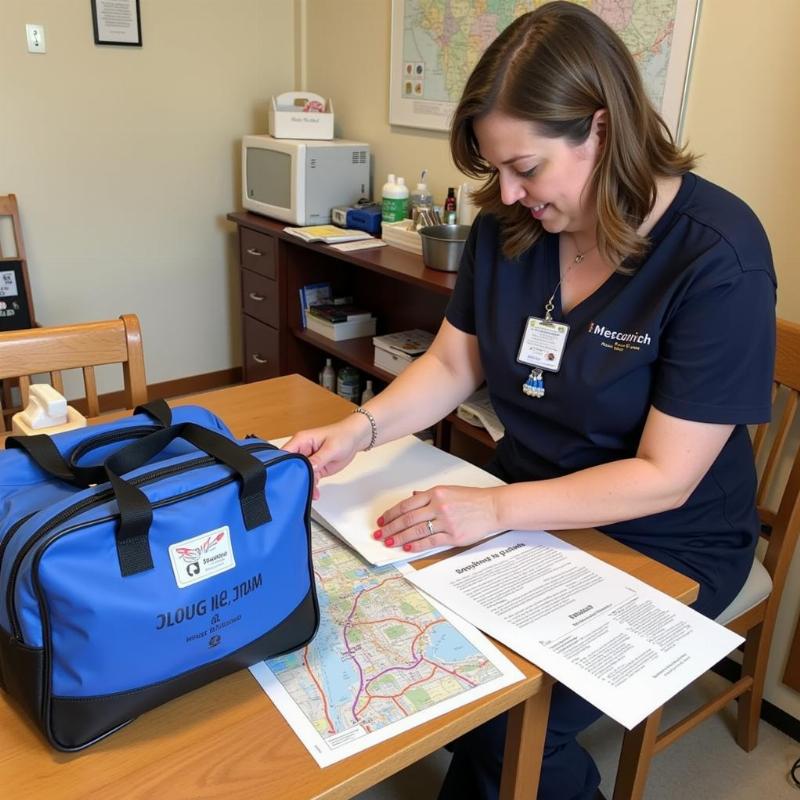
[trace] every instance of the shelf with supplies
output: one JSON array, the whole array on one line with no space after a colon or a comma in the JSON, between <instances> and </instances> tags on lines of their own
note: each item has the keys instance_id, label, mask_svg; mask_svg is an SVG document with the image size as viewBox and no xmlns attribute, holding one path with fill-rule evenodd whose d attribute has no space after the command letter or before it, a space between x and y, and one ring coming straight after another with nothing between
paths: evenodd
<instances>
[{"instance_id":1,"label":"shelf with supplies","mask_svg":"<svg viewBox=\"0 0 800 800\"><path fill-rule=\"evenodd\" d=\"M395 376L387 371L382 369L374 364L374 348L371 336L341 341L334 341L309 330L297 327L292 329L292 333L296 338L309 344L323 351L329 355L347 363L355 367L370 376L375 377L386 383L391 382Z\"/></svg>"},{"instance_id":2,"label":"shelf with supplies","mask_svg":"<svg viewBox=\"0 0 800 800\"><path fill-rule=\"evenodd\" d=\"M389 246L360 251L342 252L323 244L305 242L284 232L285 223L248 212L233 212L226 218L236 224L241 285L241 314L244 380L248 382L278 375L298 373L316 382L328 356L356 368L367 378L373 378L386 385L396 376L374 364L374 347L371 335L337 341L303 328L300 306L300 288L329 281L334 297L350 297L354 305L372 313L377 319L376 336L418 328L435 334L441 324L457 275L425 268L420 256ZM451 428L455 435L452 440L468 438L475 443L490 439L482 430L466 424L452 415L437 427L437 443L450 450Z\"/></svg>"}]
</instances>

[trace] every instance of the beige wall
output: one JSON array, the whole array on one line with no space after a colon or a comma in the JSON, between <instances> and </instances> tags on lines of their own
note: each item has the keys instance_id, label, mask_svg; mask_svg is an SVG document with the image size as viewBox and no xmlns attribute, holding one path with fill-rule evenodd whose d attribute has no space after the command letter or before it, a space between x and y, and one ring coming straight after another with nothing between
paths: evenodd
<instances>
[{"instance_id":1,"label":"beige wall","mask_svg":"<svg viewBox=\"0 0 800 800\"><path fill-rule=\"evenodd\" d=\"M143 325L148 382L155 382L229 368L240 363L233 229L223 215L240 206L238 144L242 134L266 129L266 103L270 95L293 88L295 71L294 0L141 0L143 48L95 46L89 3L58 0L2 0L0 7L0 194L15 192L20 205L37 315L44 325L113 317L126 311L138 314ZM35 55L26 53L25 23L44 23L48 53Z\"/></svg>"},{"instance_id":2,"label":"beige wall","mask_svg":"<svg viewBox=\"0 0 800 800\"><path fill-rule=\"evenodd\" d=\"M772 244L780 284L779 314L800 321L800 280L796 255L800 250L800 224L795 220L797 205L793 193L800 180L800 150L793 141L800 126L800 51L796 46L796 33L800 28L800 4L793 0L772 0L755 11L751 0L703 0L684 134L693 149L703 155L698 172L742 196L756 211L766 228ZM341 13L341 5L327 0L307 0L307 44L304 54L307 88L333 98L337 114L337 135L367 141L373 146L375 171L373 190L376 197L388 171L403 174L410 184L424 166L429 169L431 189L440 200L447 187L463 181L451 163L445 134L388 126L388 61L390 45L390 0L349 0L347 14ZM800 602L800 580L790 580L777 630L766 697L800 719L800 697L779 682Z\"/></svg>"}]
</instances>

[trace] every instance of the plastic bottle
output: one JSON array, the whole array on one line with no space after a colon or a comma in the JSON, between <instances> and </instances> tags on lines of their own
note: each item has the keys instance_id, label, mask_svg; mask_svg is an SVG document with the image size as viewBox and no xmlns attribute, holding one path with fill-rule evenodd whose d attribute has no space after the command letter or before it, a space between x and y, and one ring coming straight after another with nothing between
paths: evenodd
<instances>
[{"instance_id":1,"label":"plastic bottle","mask_svg":"<svg viewBox=\"0 0 800 800\"><path fill-rule=\"evenodd\" d=\"M361 405L364 405L366 402L374 397L373 381L371 379L367 379L365 385L361 398Z\"/></svg>"},{"instance_id":2,"label":"plastic bottle","mask_svg":"<svg viewBox=\"0 0 800 800\"><path fill-rule=\"evenodd\" d=\"M383 185L382 194L382 221L389 223L401 221L407 217L409 192L403 177L395 179L394 174L389 174L387 182Z\"/></svg>"},{"instance_id":3,"label":"plastic bottle","mask_svg":"<svg viewBox=\"0 0 800 800\"><path fill-rule=\"evenodd\" d=\"M449 187L447 197L444 204L444 224L455 224L457 219L457 204L454 187Z\"/></svg>"},{"instance_id":4,"label":"plastic bottle","mask_svg":"<svg viewBox=\"0 0 800 800\"><path fill-rule=\"evenodd\" d=\"M327 358L325 366L322 372L322 380L321 382L323 387L331 391L336 391L336 372L333 367L331 358Z\"/></svg>"},{"instance_id":5,"label":"plastic bottle","mask_svg":"<svg viewBox=\"0 0 800 800\"><path fill-rule=\"evenodd\" d=\"M345 399L357 404L360 392L360 374L358 370L348 365L341 368L338 373L336 384L336 393Z\"/></svg>"},{"instance_id":6,"label":"plastic bottle","mask_svg":"<svg viewBox=\"0 0 800 800\"><path fill-rule=\"evenodd\" d=\"M415 190L410 193L409 202L411 219L416 219L416 214L420 209L427 210L432 210L433 198L426 183L421 181L416 186Z\"/></svg>"}]
</instances>

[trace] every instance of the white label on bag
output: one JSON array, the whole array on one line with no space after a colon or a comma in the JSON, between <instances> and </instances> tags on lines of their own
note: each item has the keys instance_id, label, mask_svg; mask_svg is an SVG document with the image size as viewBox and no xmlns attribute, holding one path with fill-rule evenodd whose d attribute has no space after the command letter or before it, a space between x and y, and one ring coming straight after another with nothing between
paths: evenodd
<instances>
[{"instance_id":1,"label":"white label on bag","mask_svg":"<svg viewBox=\"0 0 800 800\"><path fill-rule=\"evenodd\" d=\"M236 566L228 525L169 546L169 554L178 587L184 588L235 567Z\"/></svg>"}]
</instances>

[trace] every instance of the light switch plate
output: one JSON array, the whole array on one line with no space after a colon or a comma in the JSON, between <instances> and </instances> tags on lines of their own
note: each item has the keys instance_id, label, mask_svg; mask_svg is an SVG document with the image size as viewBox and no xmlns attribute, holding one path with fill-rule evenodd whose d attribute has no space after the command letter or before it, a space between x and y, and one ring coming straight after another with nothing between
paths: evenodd
<instances>
[{"instance_id":1,"label":"light switch plate","mask_svg":"<svg viewBox=\"0 0 800 800\"><path fill-rule=\"evenodd\" d=\"M27 45L29 53L46 53L46 46L44 26L39 24L26 24Z\"/></svg>"}]
</instances>

